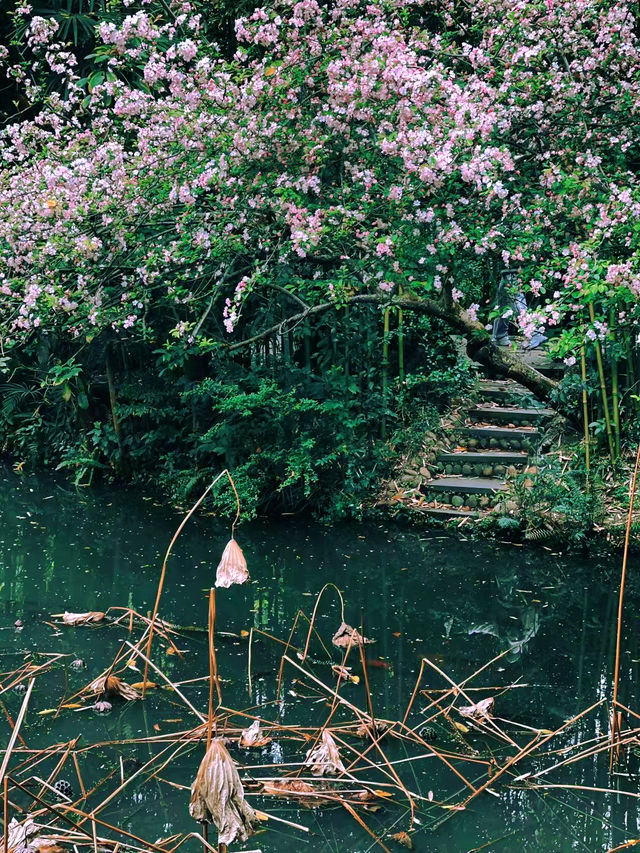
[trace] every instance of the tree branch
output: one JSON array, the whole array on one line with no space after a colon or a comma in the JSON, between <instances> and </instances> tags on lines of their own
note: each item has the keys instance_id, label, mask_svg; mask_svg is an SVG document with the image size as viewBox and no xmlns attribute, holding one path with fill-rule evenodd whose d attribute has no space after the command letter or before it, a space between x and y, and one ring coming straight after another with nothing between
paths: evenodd
<instances>
[{"instance_id":1,"label":"tree branch","mask_svg":"<svg viewBox=\"0 0 640 853\"><path fill-rule=\"evenodd\" d=\"M297 325L310 317L341 308L347 305L377 305L383 307L397 307L405 311L413 311L441 319L467 338L467 352L470 358L486 366L499 375L516 380L543 400L547 400L558 386L556 382L523 362L509 350L497 346L492 340L490 334L479 321L471 317L467 311L456 303L447 306L440 301L430 298L389 297L382 294L364 294L351 297L343 303L332 301L310 306L251 337L228 345L227 350L233 352Z\"/></svg>"}]
</instances>

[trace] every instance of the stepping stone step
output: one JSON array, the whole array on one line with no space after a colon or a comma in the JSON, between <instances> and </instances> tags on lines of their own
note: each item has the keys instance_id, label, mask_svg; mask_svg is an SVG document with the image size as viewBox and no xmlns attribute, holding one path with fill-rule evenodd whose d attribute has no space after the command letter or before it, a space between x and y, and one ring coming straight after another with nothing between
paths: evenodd
<instances>
[{"instance_id":1,"label":"stepping stone step","mask_svg":"<svg viewBox=\"0 0 640 853\"><path fill-rule=\"evenodd\" d=\"M565 367L562 362L554 362L544 350L522 350L518 347L518 356L524 363L534 368L543 374L551 376L563 375L565 371Z\"/></svg>"},{"instance_id":2,"label":"stepping stone step","mask_svg":"<svg viewBox=\"0 0 640 853\"><path fill-rule=\"evenodd\" d=\"M503 402L514 399L531 401L533 403L537 400L528 389L516 382L508 380L503 381L486 379L480 381L478 385L478 396L485 400L497 402Z\"/></svg>"},{"instance_id":3,"label":"stepping stone step","mask_svg":"<svg viewBox=\"0 0 640 853\"><path fill-rule=\"evenodd\" d=\"M444 504L451 505L455 508L468 507L472 509L479 508L489 508L499 502L500 494L506 487L505 481L499 479L485 478L439 477L421 485L419 490L430 500L440 501Z\"/></svg>"},{"instance_id":4,"label":"stepping stone step","mask_svg":"<svg viewBox=\"0 0 640 853\"><path fill-rule=\"evenodd\" d=\"M447 492L455 494L493 494L503 490L507 487L503 480L491 478L439 477L421 485L420 489L423 493L426 490L430 492Z\"/></svg>"},{"instance_id":5,"label":"stepping stone step","mask_svg":"<svg viewBox=\"0 0 640 853\"><path fill-rule=\"evenodd\" d=\"M492 451L475 452L460 451L456 452L438 454L438 461L444 468L446 474L461 474L465 476L475 475L485 477L505 477L507 467L513 466L519 468L524 467L528 461L528 454L524 452Z\"/></svg>"},{"instance_id":6,"label":"stepping stone step","mask_svg":"<svg viewBox=\"0 0 640 853\"><path fill-rule=\"evenodd\" d=\"M536 423L550 419L556 414L554 410L542 408L524 408L505 406L485 406L479 405L472 408L469 412L469 418L474 421L505 423L511 423L523 425L532 425Z\"/></svg>"},{"instance_id":7,"label":"stepping stone step","mask_svg":"<svg viewBox=\"0 0 640 853\"><path fill-rule=\"evenodd\" d=\"M462 443L470 449L479 448L505 449L517 451L530 450L540 439L540 432L534 427L517 427L513 428L493 426L469 426L456 429L456 435L460 437Z\"/></svg>"},{"instance_id":8,"label":"stepping stone step","mask_svg":"<svg viewBox=\"0 0 640 853\"><path fill-rule=\"evenodd\" d=\"M479 513L474 510L470 510L456 509L452 507L422 507L421 512L425 515L436 520L442 521L453 520L459 520L465 518L469 518L474 519L478 518Z\"/></svg>"}]
</instances>

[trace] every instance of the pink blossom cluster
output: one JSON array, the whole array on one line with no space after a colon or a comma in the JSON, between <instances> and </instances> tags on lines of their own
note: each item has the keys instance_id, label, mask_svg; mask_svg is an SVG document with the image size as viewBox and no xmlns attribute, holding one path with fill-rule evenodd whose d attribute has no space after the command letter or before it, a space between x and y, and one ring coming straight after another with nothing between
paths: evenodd
<instances>
[{"instance_id":1,"label":"pink blossom cluster","mask_svg":"<svg viewBox=\"0 0 640 853\"><path fill-rule=\"evenodd\" d=\"M178 339L211 333L200 322L212 300L227 332L235 331L248 295L290 273L305 300L326 299L326 293L353 292L432 291L438 298L444 285L472 320L485 321L458 271L481 264L517 269L522 287L534 299L534 308L517 318L524 332L583 322L585 301L607 285L627 323L637 319L640 294L640 185L633 159L640 105L640 51L629 0L468 0L472 34L459 27L457 0L442 0L434 12L438 26L418 28L405 23L404 5L374 0L280 0L236 21L240 52L228 63L201 37L201 21L188 2L172 2L166 20L142 10L126 14L121 24L101 23L98 33L110 58L104 80L91 88L77 80L74 53L57 40L56 26L23 7L37 59L70 83L66 98L35 90L23 68L8 69L39 107L0 131L0 301L5 333L18 346L46 321L79 340L101 332ZM260 266L260 279L244 274Z\"/></svg>"}]
</instances>

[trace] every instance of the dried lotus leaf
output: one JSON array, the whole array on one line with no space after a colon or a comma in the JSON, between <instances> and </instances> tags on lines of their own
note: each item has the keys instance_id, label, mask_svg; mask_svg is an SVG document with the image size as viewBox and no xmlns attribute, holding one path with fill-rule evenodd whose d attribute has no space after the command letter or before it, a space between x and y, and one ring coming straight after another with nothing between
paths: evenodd
<instances>
[{"instance_id":1,"label":"dried lotus leaf","mask_svg":"<svg viewBox=\"0 0 640 853\"><path fill-rule=\"evenodd\" d=\"M263 792L266 794L284 796L295 800L296 804L308 808L315 808L330 803L334 803L336 799L332 799L320 793L310 784L301 780L293 778L287 778L263 783Z\"/></svg>"},{"instance_id":2,"label":"dried lotus leaf","mask_svg":"<svg viewBox=\"0 0 640 853\"><path fill-rule=\"evenodd\" d=\"M488 697L473 705L457 708L460 715L466 718L478 720L483 720L490 719L493 713L495 702L494 697Z\"/></svg>"},{"instance_id":3,"label":"dried lotus leaf","mask_svg":"<svg viewBox=\"0 0 640 853\"><path fill-rule=\"evenodd\" d=\"M83 613L73 613L65 611L62 617L63 624L73 626L88 624L95 624L104 620L105 616L105 612L91 611Z\"/></svg>"},{"instance_id":4,"label":"dried lotus leaf","mask_svg":"<svg viewBox=\"0 0 640 853\"><path fill-rule=\"evenodd\" d=\"M249 580L249 575L246 560L242 551L233 537L228 543L224 550L216 572L216 578L215 587L229 588L232 584L242 584Z\"/></svg>"},{"instance_id":5,"label":"dried lotus leaf","mask_svg":"<svg viewBox=\"0 0 640 853\"><path fill-rule=\"evenodd\" d=\"M245 800L243 787L234 762L220 739L214 739L200 764L196 778L192 786L189 812L194 819L201 822L211 822L218 828L218 845L227 845L238 841L243 842L256 832L259 822L257 814Z\"/></svg>"},{"instance_id":6,"label":"dried lotus leaf","mask_svg":"<svg viewBox=\"0 0 640 853\"><path fill-rule=\"evenodd\" d=\"M89 691L99 696L104 695L111 697L118 696L128 701L131 701L140 698L141 694L133 687L116 676L109 675L107 676L102 676L94 680L89 686Z\"/></svg>"},{"instance_id":7,"label":"dried lotus leaf","mask_svg":"<svg viewBox=\"0 0 640 853\"><path fill-rule=\"evenodd\" d=\"M250 727L242 732L239 743L240 746L245 747L259 748L264 746L271 742L271 738L263 735L259 721L255 720Z\"/></svg>"},{"instance_id":8,"label":"dried lotus leaf","mask_svg":"<svg viewBox=\"0 0 640 853\"><path fill-rule=\"evenodd\" d=\"M309 767L313 776L334 775L345 772L345 768L342 762L337 744L329 731L323 729L321 740L313 748L309 750L305 759L305 765Z\"/></svg>"},{"instance_id":9,"label":"dried lotus leaf","mask_svg":"<svg viewBox=\"0 0 640 853\"><path fill-rule=\"evenodd\" d=\"M343 621L334 635L331 642L337 647L342 648L363 646L374 642L373 640L363 637L358 630L353 628Z\"/></svg>"}]
</instances>

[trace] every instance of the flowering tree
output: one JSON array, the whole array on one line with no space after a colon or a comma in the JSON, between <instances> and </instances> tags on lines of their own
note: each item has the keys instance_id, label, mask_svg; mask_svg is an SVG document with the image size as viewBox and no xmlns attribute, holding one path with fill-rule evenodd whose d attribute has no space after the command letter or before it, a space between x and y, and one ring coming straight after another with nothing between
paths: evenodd
<instances>
[{"instance_id":1,"label":"flowering tree","mask_svg":"<svg viewBox=\"0 0 640 853\"><path fill-rule=\"evenodd\" d=\"M79 79L72 50L56 40L57 23L32 15L26 3L17 10L28 19L28 43L42 67L66 80L66 96L43 94L24 65L7 67L33 105L27 117L3 128L0 185L0 351L6 371L33 358L43 334L69 357L115 340L135 341L163 353L168 364L198 353L229 352L327 311L362 304L394 305L439 317L467 336L470 354L546 396L555 384L490 343L489 323L495 314L489 295L500 267L514 268L536 307L515 317L526 337L541 327L561 330L558 349L571 363L587 335L606 339L613 327L636 327L640 292L638 138L640 64L635 5L628 0L444 0L428 6L415 2L283 0L237 21L238 51L229 61L201 37L202 19L192 3L174 0L164 17L124 0L125 18L99 24L95 74Z\"/></svg>"}]
</instances>

